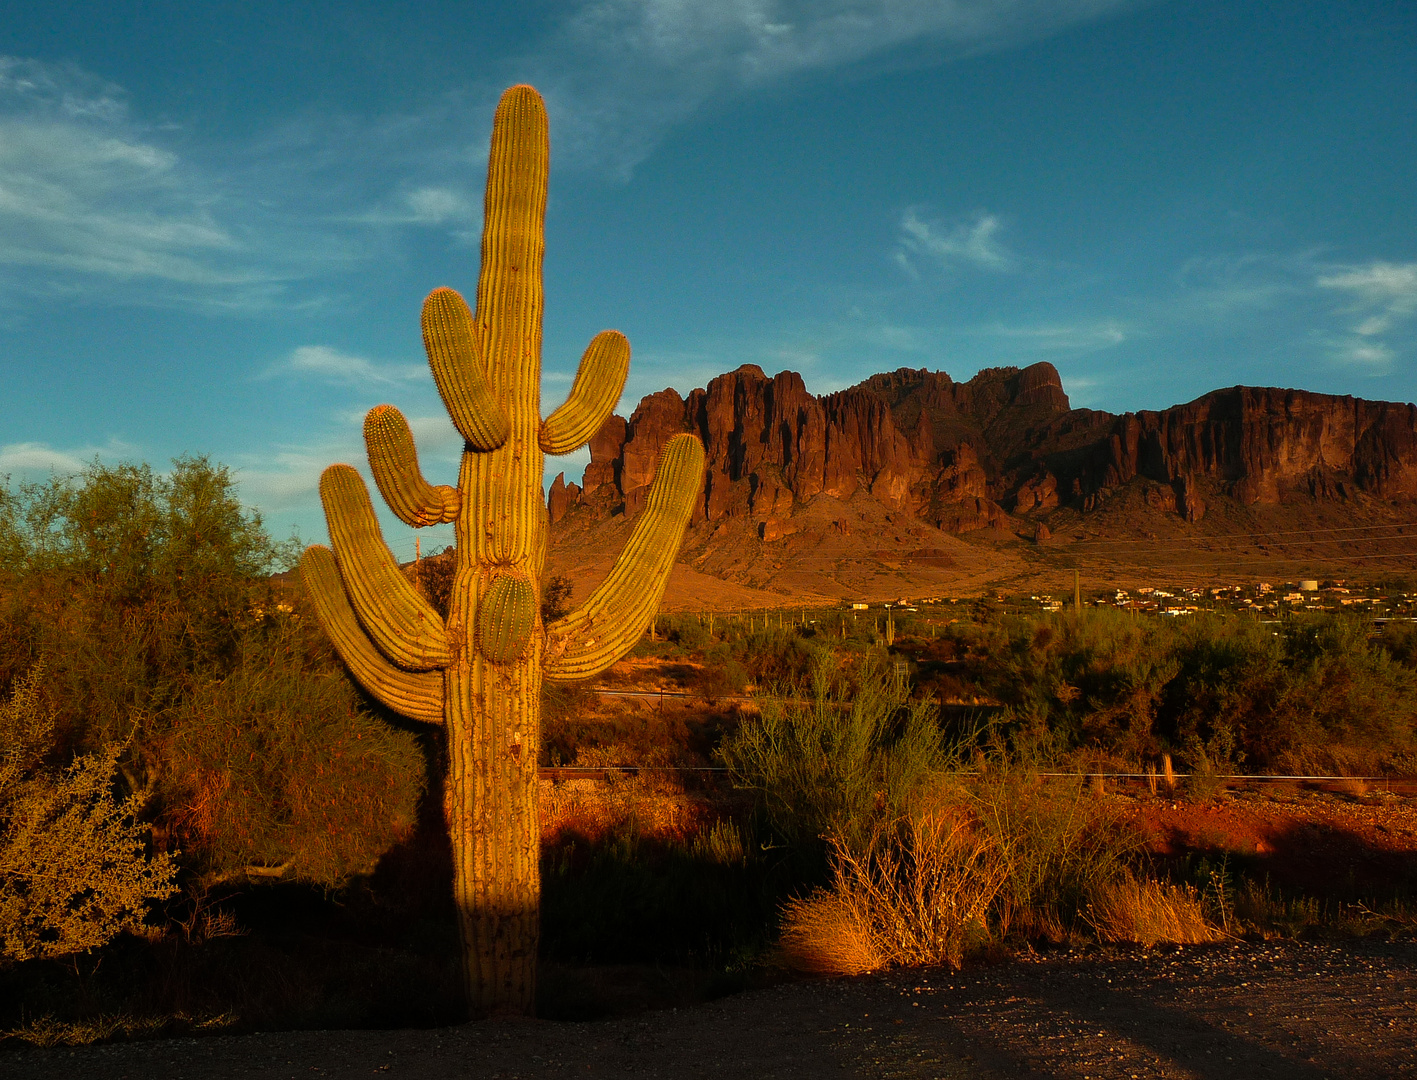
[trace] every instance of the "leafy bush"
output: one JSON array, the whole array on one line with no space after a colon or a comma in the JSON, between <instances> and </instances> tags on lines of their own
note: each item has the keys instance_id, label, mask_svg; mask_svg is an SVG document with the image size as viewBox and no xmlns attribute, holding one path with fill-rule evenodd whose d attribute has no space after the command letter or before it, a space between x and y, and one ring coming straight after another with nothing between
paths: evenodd
<instances>
[{"instance_id":1,"label":"leafy bush","mask_svg":"<svg viewBox=\"0 0 1417 1080\"><path fill-rule=\"evenodd\" d=\"M830 653L817 655L809 685L802 690L784 689L759 697L760 715L747 717L719 749L736 785L756 792L760 808L773 830L783 839L800 849L819 849L824 837L840 837L849 847L866 840L878 823L907 817L914 799L952 760L942 738L935 703L911 699L907 683L875 658L850 679L833 670Z\"/></svg>"},{"instance_id":2,"label":"leafy bush","mask_svg":"<svg viewBox=\"0 0 1417 1080\"><path fill-rule=\"evenodd\" d=\"M100 946L122 931L140 926L150 903L172 894L176 867L170 855L146 856L145 829L138 819L145 797L138 793L120 801L113 794L118 746L75 758L64 770L46 764L53 753L54 720L38 693L43 667L38 666L18 681L9 702L0 707L0 953L12 960L68 954Z\"/></svg>"},{"instance_id":3,"label":"leafy bush","mask_svg":"<svg viewBox=\"0 0 1417 1080\"><path fill-rule=\"evenodd\" d=\"M1030 936L1063 937L1094 897L1130 873L1133 861L1142 848L1141 838L1109 803L1085 792L1080 780L1047 781L1017 764L1003 763L986 769L968 789L983 828L995 843L1005 876L994 906L1001 933L1015 928Z\"/></svg>"},{"instance_id":4,"label":"leafy bush","mask_svg":"<svg viewBox=\"0 0 1417 1080\"><path fill-rule=\"evenodd\" d=\"M878 824L858 850L836 837L831 842L832 885L785 905L780 951L790 967L818 974L855 974L887 966L959 965L971 939L988 937L984 919L1003 881L1004 869L991 838L980 833L969 818L950 813L927 812L898 824Z\"/></svg>"},{"instance_id":5,"label":"leafy bush","mask_svg":"<svg viewBox=\"0 0 1417 1080\"><path fill-rule=\"evenodd\" d=\"M1240 765L1258 770L1371 770L1400 766L1417 752L1417 674L1412 665L1414 632L1390 627L1378 642L1370 641L1366 621L1331 615L1293 618L1277 629L1245 617L1197 616L1186 620L1134 619L1111 609L1097 609L1080 619L1053 617L998 617L980 625L952 624L930 655L948 655L955 692L968 688L1003 705L1003 726L1018 749L1060 758L1086 751L1136 763L1173 753L1192 771L1229 771Z\"/></svg>"},{"instance_id":6,"label":"leafy bush","mask_svg":"<svg viewBox=\"0 0 1417 1080\"><path fill-rule=\"evenodd\" d=\"M262 866L327 886L368 869L414 819L426 768L418 743L409 732L387 725L343 672L301 590L270 576L295 553L270 539L258 516L242 509L228 470L200 458L178 460L168 477L143 466L90 466L78 477L23 487L0 503L0 686L11 683L40 657L46 657L46 696L53 708L59 751L100 754L121 745L115 766L127 791L151 791L158 846L182 849L184 863L208 881Z\"/></svg>"}]
</instances>

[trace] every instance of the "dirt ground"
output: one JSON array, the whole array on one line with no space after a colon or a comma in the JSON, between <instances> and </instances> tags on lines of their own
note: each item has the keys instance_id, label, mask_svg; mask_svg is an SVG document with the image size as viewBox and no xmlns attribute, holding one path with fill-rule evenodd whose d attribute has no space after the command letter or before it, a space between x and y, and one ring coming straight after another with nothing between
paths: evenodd
<instances>
[{"instance_id":1,"label":"dirt ground","mask_svg":"<svg viewBox=\"0 0 1417 1080\"><path fill-rule=\"evenodd\" d=\"M0 1073L9 1078L80 1077L90 1080L215 1080L219 1078L338 1078L400 1076L423 1078L662 1077L759 1077L1006 1078L1039 1076L1079 1078L1379 1078L1417 1073L1417 945L1406 942L1244 944L1137 951L1058 951L958 973L931 971L839 981L784 984L693 1007L594 1023L493 1021L435 1030L291 1032L15 1052L0 1055Z\"/></svg>"}]
</instances>

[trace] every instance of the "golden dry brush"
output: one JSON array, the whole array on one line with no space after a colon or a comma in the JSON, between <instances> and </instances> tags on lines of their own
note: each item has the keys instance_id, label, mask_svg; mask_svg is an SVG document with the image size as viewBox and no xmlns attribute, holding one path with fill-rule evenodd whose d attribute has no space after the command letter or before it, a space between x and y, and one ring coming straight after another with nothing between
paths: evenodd
<instances>
[{"instance_id":1,"label":"golden dry brush","mask_svg":"<svg viewBox=\"0 0 1417 1080\"><path fill-rule=\"evenodd\" d=\"M533 1004L539 911L537 780L541 682L581 680L607 669L641 638L657 609L702 483L704 448L693 435L675 436L663 449L644 512L606 579L578 609L546 625L540 611L549 524L543 493L544 454L565 455L586 444L610 416L629 372L630 344L618 331L603 331L587 347L567 401L543 420L540 409L544 228L549 147L545 108L534 88L517 85L503 94L493 125L475 313L453 289L437 288L424 303L421 328L432 373L448 414L466 442L456 487L425 481L407 422L390 404L372 408L363 427L370 468L387 507L411 527L453 522L456 536L454 580L446 619L410 585L384 542L366 486L350 465L332 465L321 477L320 489L333 549L312 545L302 557L301 574L323 626L353 675L374 697L405 717L445 725L450 759L445 809L454 855L454 880L470 1013L530 1012Z\"/></svg>"}]
</instances>

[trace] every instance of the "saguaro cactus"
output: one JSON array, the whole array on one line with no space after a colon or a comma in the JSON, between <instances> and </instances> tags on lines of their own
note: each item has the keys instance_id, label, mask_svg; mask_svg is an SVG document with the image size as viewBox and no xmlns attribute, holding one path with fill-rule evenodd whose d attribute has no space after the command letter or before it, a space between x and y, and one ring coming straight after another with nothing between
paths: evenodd
<instances>
[{"instance_id":1,"label":"saguaro cactus","mask_svg":"<svg viewBox=\"0 0 1417 1080\"><path fill-rule=\"evenodd\" d=\"M627 376L630 348L616 330L599 333L587 348L567 401L543 421L540 410L544 227L548 161L547 119L541 97L528 85L506 91L496 111L490 153L475 315L453 289L437 288L423 304L422 331L433 378L465 446L456 487L431 485L422 477L408 425L396 408L383 404L369 411L364 429L370 467L389 509L413 527L453 521L456 532L455 576L446 620L405 580L382 538L366 487L353 467L333 464L321 477L320 489L333 549L313 545L303 555L300 572L324 627L353 674L372 695L406 717L446 725L450 764L445 809L452 845L468 1004L472 1013L531 1011L534 995L539 909L537 768L542 680L579 680L604 670L637 642L656 611L702 481L703 448L694 436L678 435L664 448L644 512L607 578L577 610L545 626L539 612L549 523L542 488L544 453L566 454L585 444L611 414Z\"/></svg>"}]
</instances>

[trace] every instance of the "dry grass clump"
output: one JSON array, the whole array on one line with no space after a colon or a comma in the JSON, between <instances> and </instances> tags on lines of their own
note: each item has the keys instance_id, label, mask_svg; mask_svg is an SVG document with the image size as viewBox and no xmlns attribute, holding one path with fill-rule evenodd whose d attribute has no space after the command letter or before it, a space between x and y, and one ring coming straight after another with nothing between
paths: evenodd
<instances>
[{"instance_id":1,"label":"dry grass clump","mask_svg":"<svg viewBox=\"0 0 1417 1080\"><path fill-rule=\"evenodd\" d=\"M784 962L798 970L819 974L855 974L888 966L959 965L971 937L985 934L985 916L1004 879L1005 871L992 839L979 832L972 821L946 813L925 813L895 826L877 826L858 849L836 836L831 840L832 886L786 905L780 948Z\"/></svg>"},{"instance_id":2,"label":"dry grass clump","mask_svg":"<svg viewBox=\"0 0 1417 1080\"><path fill-rule=\"evenodd\" d=\"M1194 944L1221 940L1225 935L1205 918L1196 888L1128 875L1118 880L1098 886L1083 916L1103 942L1134 942L1148 947L1161 943Z\"/></svg>"},{"instance_id":3,"label":"dry grass clump","mask_svg":"<svg viewBox=\"0 0 1417 1080\"><path fill-rule=\"evenodd\" d=\"M820 889L808 897L791 901L785 906L779 948L781 958L789 968L811 975L856 975L880 969L887 964L873 939L871 912L860 905L861 896Z\"/></svg>"},{"instance_id":4,"label":"dry grass clump","mask_svg":"<svg viewBox=\"0 0 1417 1080\"><path fill-rule=\"evenodd\" d=\"M984 770L969 791L983 828L995 843L1005 874L993 909L999 933L1017 932L1029 937L1063 940L1088 901L1106 885L1124 878L1144 842L1111 800L1089 795L1080 778L1046 781L1022 768L998 767Z\"/></svg>"},{"instance_id":5,"label":"dry grass clump","mask_svg":"<svg viewBox=\"0 0 1417 1080\"><path fill-rule=\"evenodd\" d=\"M543 843L553 844L562 836L576 836L594 840L601 839L632 823L639 835L684 840L698 832L711 811L701 796L686 791L676 773L647 768L636 772L607 771L604 777L540 781L540 810ZM575 758L576 767L605 768L623 763L627 756L620 747L594 748L582 747Z\"/></svg>"}]
</instances>

